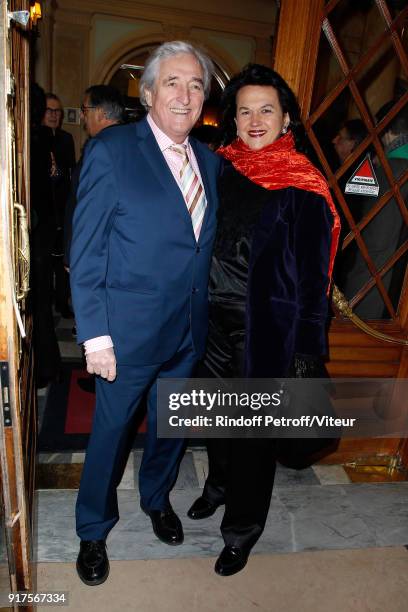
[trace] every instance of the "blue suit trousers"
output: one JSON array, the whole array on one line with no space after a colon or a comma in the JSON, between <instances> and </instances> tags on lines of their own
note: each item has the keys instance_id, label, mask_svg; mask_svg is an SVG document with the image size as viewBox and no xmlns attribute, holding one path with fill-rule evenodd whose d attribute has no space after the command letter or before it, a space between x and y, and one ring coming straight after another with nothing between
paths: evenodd
<instances>
[{"instance_id":1,"label":"blue suit trousers","mask_svg":"<svg viewBox=\"0 0 408 612\"><path fill-rule=\"evenodd\" d=\"M109 532L119 519L117 491L127 461L130 446L129 442L134 435L132 428L135 415L143 395L147 392L147 431L143 456L139 474L140 503L146 510L163 510L169 507L169 494L177 478L178 470L185 446L185 439L157 439L157 380L161 378L187 378L191 376L197 360L189 330L175 355L165 363L142 366L129 366L117 365L117 377L114 382L109 382L97 376L96 385L96 405L92 429L85 459L76 506L77 535L84 540L101 540L106 538Z\"/></svg>"}]
</instances>

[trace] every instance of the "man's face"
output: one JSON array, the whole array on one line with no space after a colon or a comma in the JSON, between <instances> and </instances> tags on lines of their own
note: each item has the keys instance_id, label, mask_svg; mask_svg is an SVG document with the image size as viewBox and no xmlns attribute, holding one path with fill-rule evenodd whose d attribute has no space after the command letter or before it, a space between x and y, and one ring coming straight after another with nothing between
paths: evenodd
<instances>
[{"instance_id":1,"label":"man's face","mask_svg":"<svg viewBox=\"0 0 408 612\"><path fill-rule=\"evenodd\" d=\"M332 140L333 145L341 163L343 163L347 157L351 154L356 146L356 141L351 138L346 128L343 127Z\"/></svg>"},{"instance_id":2,"label":"man's face","mask_svg":"<svg viewBox=\"0 0 408 612\"><path fill-rule=\"evenodd\" d=\"M47 98L46 103L46 110L44 116L42 120L42 124L54 130L59 127L61 122L62 116L62 109L60 101L52 98Z\"/></svg>"},{"instance_id":3,"label":"man's face","mask_svg":"<svg viewBox=\"0 0 408 612\"><path fill-rule=\"evenodd\" d=\"M203 73L201 66L193 55L183 53L161 61L158 76L154 88L146 91L146 99L150 109L150 115L160 129L178 145L184 141L200 116L204 100Z\"/></svg>"},{"instance_id":4,"label":"man's face","mask_svg":"<svg viewBox=\"0 0 408 612\"><path fill-rule=\"evenodd\" d=\"M103 112L101 108L92 105L88 95L85 95L83 103L81 107L81 120L83 121L84 127L89 136L93 137L102 129L103 125L101 124L100 117Z\"/></svg>"}]
</instances>

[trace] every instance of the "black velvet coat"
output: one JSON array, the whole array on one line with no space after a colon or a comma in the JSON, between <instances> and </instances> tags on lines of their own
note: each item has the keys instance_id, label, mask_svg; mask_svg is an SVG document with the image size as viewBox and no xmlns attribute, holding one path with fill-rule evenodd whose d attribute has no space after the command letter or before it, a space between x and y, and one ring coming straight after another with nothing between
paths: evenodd
<instances>
[{"instance_id":1,"label":"black velvet coat","mask_svg":"<svg viewBox=\"0 0 408 612\"><path fill-rule=\"evenodd\" d=\"M244 268L247 273L245 302L242 312L242 325L245 330L244 357L244 371L236 374L248 377L288 377L295 353L318 356L327 354L326 328L328 311L327 291L329 282L328 272L333 216L324 198L317 194L292 187L278 190L267 190L238 173L231 164L227 163L220 181L220 204L218 236L216 242L210 289L211 298L231 309L230 302L239 301L235 290L237 277L242 282ZM237 332L240 327L238 315Z\"/></svg>"}]
</instances>

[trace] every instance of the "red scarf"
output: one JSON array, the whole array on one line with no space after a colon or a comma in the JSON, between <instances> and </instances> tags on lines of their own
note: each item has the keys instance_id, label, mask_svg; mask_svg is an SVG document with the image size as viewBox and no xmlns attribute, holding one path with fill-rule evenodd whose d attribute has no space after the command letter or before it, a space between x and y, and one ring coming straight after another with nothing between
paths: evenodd
<instances>
[{"instance_id":1,"label":"red scarf","mask_svg":"<svg viewBox=\"0 0 408 612\"><path fill-rule=\"evenodd\" d=\"M219 148L217 152L230 161L239 172L258 185L270 190L294 187L319 194L324 197L333 216L332 236L328 276L331 281L335 255L338 245L340 230L340 219L331 196L327 182L323 176L303 154L296 151L292 133L290 131L274 142L260 150L252 150L239 138L229 145Z\"/></svg>"}]
</instances>

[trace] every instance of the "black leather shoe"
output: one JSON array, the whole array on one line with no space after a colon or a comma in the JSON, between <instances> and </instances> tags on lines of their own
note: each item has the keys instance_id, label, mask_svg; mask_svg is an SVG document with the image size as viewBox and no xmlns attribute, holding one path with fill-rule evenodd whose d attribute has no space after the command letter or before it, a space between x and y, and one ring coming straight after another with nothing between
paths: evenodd
<instances>
[{"instance_id":1,"label":"black leather shoe","mask_svg":"<svg viewBox=\"0 0 408 612\"><path fill-rule=\"evenodd\" d=\"M91 586L99 585L106 581L109 574L109 563L106 551L106 547L105 540L99 540L91 541L81 540L80 545L80 551L77 560L76 566L79 577L86 585Z\"/></svg>"},{"instance_id":2,"label":"black leather shoe","mask_svg":"<svg viewBox=\"0 0 408 612\"><path fill-rule=\"evenodd\" d=\"M197 498L188 511L187 515L190 519L197 520L204 519L213 515L221 504L215 504L208 501L202 496Z\"/></svg>"},{"instance_id":3,"label":"black leather shoe","mask_svg":"<svg viewBox=\"0 0 408 612\"><path fill-rule=\"evenodd\" d=\"M164 543L171 545L178 545L182 544L184 537L182 525L180 520L171 507L170 509L164 511L156 510L148 510L141 506L143 512L150 517L152 524L153 530L158 539Z\"/></svg>"},{"instance_id":4,"label":"black leather shoe","mask_svg":"<svg viewBox=\"0 0 408 612\"><path fill-rule=\"evenodd\" d=\"M242 570L246 565L248 558L248 554L241 548L234 546L229 546L225 546L217 560L214 568L216 573L222 576L230 576Z\"/></svg>"}]
</instances>

